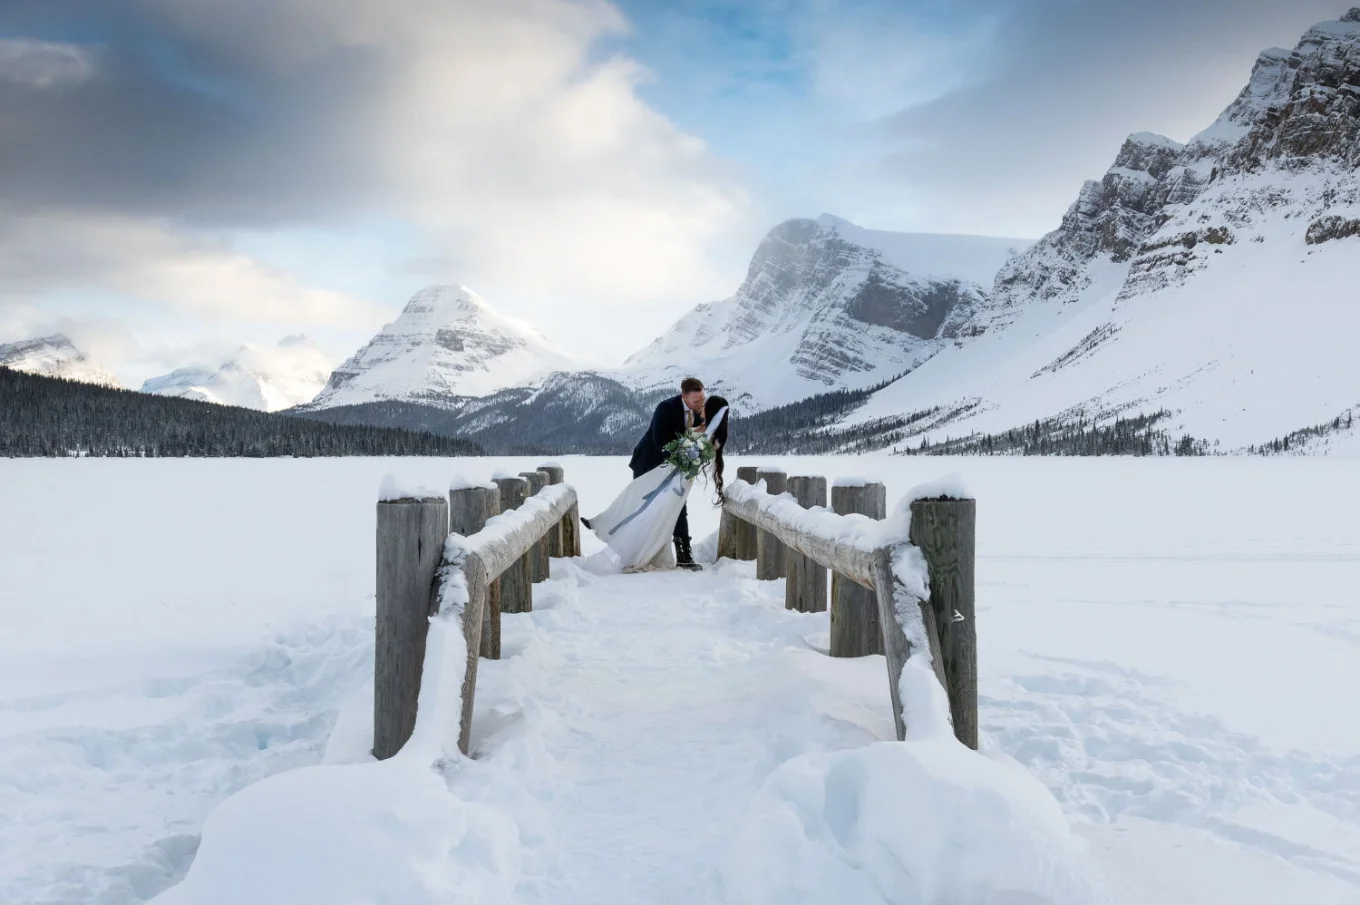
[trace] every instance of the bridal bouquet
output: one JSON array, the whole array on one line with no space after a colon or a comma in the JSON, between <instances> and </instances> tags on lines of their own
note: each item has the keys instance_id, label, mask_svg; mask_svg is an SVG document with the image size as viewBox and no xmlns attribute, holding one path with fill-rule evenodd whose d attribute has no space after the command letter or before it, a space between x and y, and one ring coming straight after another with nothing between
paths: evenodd
<instances>
[{"instance_id":1,"label":"bridal bouquet","mask_svg":"<svg viewBox=\"0 0 1360 905\"><path fill-rule=\"evenodd\" d=\"M702 433L688 433L678 437L664 447L666 462L684 475L686 479L694 479L716 456L716 449L709 437Z\"/></svg>"}]
</instances>

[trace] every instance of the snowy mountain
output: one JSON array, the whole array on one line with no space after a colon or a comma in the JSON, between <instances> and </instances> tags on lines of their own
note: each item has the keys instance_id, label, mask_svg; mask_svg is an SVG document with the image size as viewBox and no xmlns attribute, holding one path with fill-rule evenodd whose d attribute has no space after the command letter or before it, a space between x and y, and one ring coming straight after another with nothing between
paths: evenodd
<instances>
[{"instance_id":1,"label":"snowy mountain","mask_svg":"<svg viewBox=\"0 0 1360 905\"><path fill-rule=\"evenodd\" d=\"M777 452L931 448L936 451L1068 453L1206 451L1326 452L1360 448L1355 420L1360 384L1360 304L1360 66L1360 9L1309 30L1295 49L1263 52L1242 91L1213 124L1184 144L1143 131L1127 138L1104 177L1084 184L1057 228L1039 241L908 235L868 231L830 215L780 224L760 243L741 288L727 300L699 306L612 374L565 372L549 380L518 367L482 385L519 387L489 394L425 366L431 328L411 328L417 339L380 345L396 377L421 376L388 398L447 407L438 429L472 431L491 452L527 449L554 437L561 450L623 451L650 403L692 372L733 399L749 427L733 441L735 451ZM618 414L595 428L573 399L588 378ZM436 423L419 410L346 411L345 418L377 417L414 426ZM337 372L328 391L344 389L348 373ZM486 398L440 403L457 393Z\"/></svg>"},{"instance_id":2,"label":"snowy mountain","mask_svg":"<svg viewBox=\"0 0 1360 905\"><path fill-rule=\"evenodd\" d=\"M774 228L756 250L745 280L732 298L696 307L653 343L624 362L621 378L643 388L670 387L689 372L728 389L732 397L756 408L767 408L837 389L859 389L881 383L919 365L961 334L962 327L987 300L985 288L1007 257L1028 246L1027 240L868 231L827 213L816 220L792 219Z\"/></svg>"},{"instance_id":3,"label":"snowy mountain","mask_svg":"<svg viewBox=\"0 0 1360 905\"><path fill-rule=\"evenodd\" d=\"M486 397L506 388L529 385L555 371L573 371L572 360L549 345L544 337L531 326L499 314L484 300L464 286L440 285L425 288L414 295L396 321L387 325L364 347L337 369L308 409L325 409L387 401L409 402L445 408L454 407L460 397Z\"/></svg>"},{"instance_id":4,"label":"snowy mountain","mask_svg":"<svg viewBox=\"0 0 1360 905\"><path fill-rule=\"evenodd\" d=\"M243 345L229 360L216 369L192 367L178 369L166 375L146 381L140 390L146 393L175 396L271 412L286 409L311 401L325 385L333 367L331 359L305 336L286 337L276 346Z\"/></svg>"},{"instance_id":5,"label":"snowy mountain","mask_svg":"<svg viewBox=\"0 0 1360 905\"><path fill-rule=\"evenodd\" d=\"M1360 9L1310 29L1293 51L1271 49L1261 55L1244 90L1214 123L1184 145L1145 132L1129 137L1102 181L1086 183L1057 229L1001 268L991 294L958 329L979 337L962 347L949 347L845 420L846 427L897 424L915 417L905 435L940 441L961 436L1013 432L1041 420L1044 432L1143 413L1174 437L1188 435L1210 448L1237 449L1345 420L1360 387L1360 306L1355 305L1360 270L1360 19Z\"/></svg>"},{"instance_id":6,"label":"snowy mountain","mask_svg":"<svg viewBox=\"0 0 1360 905\"><path fill-rule=\"evenodd\" d=\"M121 388L121 384L109 371L90 359L63 334L54 334L49 336L7 344L0 344L0 366L27 373L60 378L112 388Z\"/></svg>"}]
</instances>

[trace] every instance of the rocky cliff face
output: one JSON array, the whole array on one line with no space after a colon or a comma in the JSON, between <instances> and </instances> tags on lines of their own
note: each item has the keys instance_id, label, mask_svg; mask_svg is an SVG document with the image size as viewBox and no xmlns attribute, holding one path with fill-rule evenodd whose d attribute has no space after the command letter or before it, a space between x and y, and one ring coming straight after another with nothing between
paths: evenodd
<instances>
[{"instance_id":1,"label":"rocky cliff face","mask_svg":"<svg viewBox=\"0 0 1360 905\"><path fill-rule=\"evenodd\" d=\"M1360 164L1360 8L1352 8L1340 21L1322 23L1309 30L1292 53L1273 49L1261 55L1248 88L1225 116L1243 131L1222 159L1224 169L1256 172L1273 164L1289 169L1327 164L1353 169Z\"/></svg>"},{"instance_id":2,"label":"rocky cliff face","mask_svg":"<svg viewBox=\"0 0 1360 905\"><path fill-rule=\"evenodd\" d=\"M1007 263L999 271L993 289L993 298L977 328L982 329L1004 326L1013 319L1016 307L1038 302L1070 303L1079 300L1099 279L1090 266L1098 260L1118 265L1131 260L1146 236L1154 230L1173 184L1182 188L1186 181L1179 165L1185 147L1164 137L1143 131L1126 140L1109 172L1099 181L1087 181L1065 215L1059 228Z\"/></svg>"},{"instance_id":3,"label":"rocky cliff face","mask_svg":"<svg viewBox=\"0 0 1360 905\"><path fill-rule=\"evenodd\" d=\"M447 407L461 397L483 397L508 387L526 385L554 371L571 369L571 359L556 350L532 327L499 315L486 301L465 287L453 285L430 286L414 295L396 321L384 327L366 346L335 370L310 407L325 408L388 400L411 402Z\"/></svg>"},{"instance_id":4,"label":"rocky cliff face","mask_svg":"<svg viewBox=\"0 0 1360 905\"><path fill-rule=\"evenodd\" d=\"M793 219L774 228L756 250L743 283L730 299L696 308L661 337L626 362L623 371L637 385L648 388L672 385L688 372L734 390L742 399L759 407L781 404L833 389L857 389L874 384L916 366L948 341L963 336L963 326L987 297L981 286L958 277L912 274L892 263L884 250L855 242L857 227L826 215L817 220ZM947 237L962 245L1000 241L970 237Z\"/></svg>"},{"instance_id":5,"label":"rocky cliff face","mask_svg":"<svg viewBox=\"0 0 1360 905\"><path fill-rule=\"evenodd\" d=\"M850 419L851 427L900 416L902 412L944 413L915 421L905 436L1011 436L1016 429L1042 422L1058 433L1105 419L1148 416L1179 438L1201 438L1224 449L1243 448L1328 422L1354 406L1360 371L1351 336L1360 335L1360 310L1352 303L1360 269L1360 13L1310 28L1293 50L1270 49L1260 55L1242 92L1209 127L1183 145L1145 132L1130 136L1100 182L1087 182L1057 229L1001 268L989 299L964 328L979 335L962 349L948 349L877 395Z\"/></svg>"},{"instance_id":6,"label":"rocky cliff face","mask_svg":"<svg viewBox=\"0 0 1360 905\"><path fill-rule=\"evenodd\" d=\"M1158 135L1138 132L1127 140L1103 180L1086 182L1058 229L1001 268L993 288L992 301L975 326L978 330L1007 326L1014 318L1017 307L1036 302L1072 303L1117 286L1123 299L1179 282L1203 265L1215 247L1230 244L1264 212L1306 204L1308 188L1290 186L1301 173L1345 175L1360 165L1360 9L1353 9L1337 22L1321 23L1308 31L1294 50L1270 49L1261 54L1243 91L1215 122L1184 146ZM1332 184L1329 206L1349 204L1350 191ZM1318 225L1317 235L1336 234L1344 226ZM1274 172L1273 179L1248 178Z\"/></svg>"},{"instance_id":7,"label":"rocky cliff face","mask_svg":"<svg viewBox=\"0 0 1360 905\"><path fill-rule=\"evenodd\" d=\"M7 344L0 344L0 366L27 373L70 380L113 388L122 388L121 383L109 371L90 359L63 334L54 334L49 336Z\"/></svg>"}]
</instances>

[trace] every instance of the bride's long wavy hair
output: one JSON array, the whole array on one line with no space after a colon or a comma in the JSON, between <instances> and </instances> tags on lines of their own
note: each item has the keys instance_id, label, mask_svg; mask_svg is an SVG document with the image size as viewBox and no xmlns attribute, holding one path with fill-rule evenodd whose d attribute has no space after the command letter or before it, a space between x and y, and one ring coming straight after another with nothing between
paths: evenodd
<instances>
[{"instance_id":1,"label":"bride's long wavy hair","mask_svg":"<svg viewBox=\"0 0 1360 905\"><path fill-rule=\"evenodd\" d=\"M723 450L727 443L729 426L732 419L732 411L725 397L714 395L706 399L704 409L704 419L707 424L724 408L728 409L719 427L715 430L712 438L716 447L716 457L713 464L712 472L718 503L724 500L724 486L723 475L724 469Z\"/></svg>"}]
</instances>

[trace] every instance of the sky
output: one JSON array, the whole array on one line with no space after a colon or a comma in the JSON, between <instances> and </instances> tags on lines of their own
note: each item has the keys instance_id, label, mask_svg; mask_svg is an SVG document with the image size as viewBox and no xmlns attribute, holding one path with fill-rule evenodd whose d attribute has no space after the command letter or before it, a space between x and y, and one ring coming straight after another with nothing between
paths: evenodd
<instances>
[{"instance_id":1,"label":"sky","mask_svg":"<svg viewBox=\"0 0 1360 905\"><path fill-rule=\"evenodd\" d=\"M1294 44L1311 23L1339 17L1345 5L1304 0L921 0L32 0L0 2L0 343L61 330L130 386L179 366L220 364L241 343L271 344L297 332L309 335L338 362L362 346L424 284L464 283L505 314L532 322L558 347L594 365L617 365L697 304L733 293L761 236L781 220L830 212L869 228L1035 238L1055 227L1084 180L1104 174L1125 136L1148 129L1184 141L1209 124L1243 87L1260 50Z\"/></svg>"}]
</instances>

